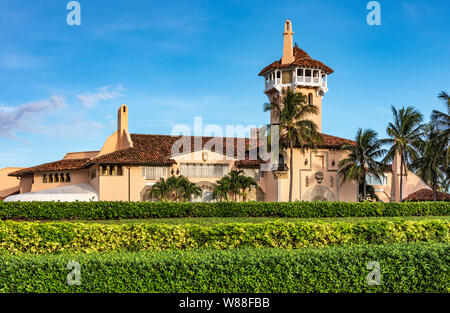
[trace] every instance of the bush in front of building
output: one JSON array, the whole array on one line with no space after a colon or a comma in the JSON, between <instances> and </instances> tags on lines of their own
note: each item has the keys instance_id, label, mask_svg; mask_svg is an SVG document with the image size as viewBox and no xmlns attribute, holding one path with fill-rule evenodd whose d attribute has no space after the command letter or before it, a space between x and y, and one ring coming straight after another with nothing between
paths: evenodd
<instances>
[{"instance_id":1,"label":"bush in front of building","mask_svg":"<svg viewBox=\"0 0 450 313\"><path fill-rule=\"evenodd\" d=\"M0 219L4 220L11 219L41 220L81 219L86 220L99 219L152 218L185 217L285 217L308 218L325 217L416 216L450 216L450 202L405 202L401 203L359 202L354 203L348 202L298 202L191 202L187 203L173 202L0 202Z\"/></svg>"},{"instance_id":2,"label":"bush in front of building","mask_svg":"<svg viewBox=\"0 0 450 313\"><path fill-rule=\"evenodd\" d=\"M77 223L59 222L24 222L6 221L0 222L0 253L49 253L82 252L87 253L113 251L143 251L176 249L181 250L204 248L224 249L253 248L286 248L291 249L317 246L400 243L417 242L450 242L450 222L437 219L433 220L365 221L356 223L348 222L285 222L279 221L263 223L238 223L216 224L209 226L193 225L189 224L175 225L142 223L124 224Z\"/></svg>"},{"instance_id":3,"label":"bush in front of building","mask_svg":"<svg viewBox=\"0 0 450 313\"><path fill-rule=\"evenodd\" d=\"M448 275L448 265L450 261L449 244L401 244L393 245L311 248L293 250L283 249L199 250L181 251L112 253L41 255L0 255L2 270L0 276L0 292L16 293L25 292L156 292L194 292L199 293L222 292L240 292L247 293L274 292L293 293L326 292L330 293L389 292L415 293L420 292L449 292ZM79 265L79 272L75 273L75 264Z\"/></svg>"}]
</instances>

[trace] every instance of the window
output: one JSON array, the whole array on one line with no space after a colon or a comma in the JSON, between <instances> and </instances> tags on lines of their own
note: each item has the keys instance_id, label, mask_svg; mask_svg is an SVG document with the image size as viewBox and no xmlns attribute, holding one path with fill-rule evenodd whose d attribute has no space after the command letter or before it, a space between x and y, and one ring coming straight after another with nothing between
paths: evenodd
<instances>
[{"instance_id":1,"label":"window","mask_svg":"<svg viewBox=\"0 0 450 313\"><path fill-rule=\"evenodd\" d=\"M54 174L54 182L59 182L59 174L55 173L57 174Z\"/></svg>"},{"instance_id":2,"label":"window","mask_svg":"<svg viewBox=\"0 0 450 313\"><path fill-rule=\"evenodd\" d=\"M124 114L126 111L126 107L124 105L123 110Z\"/></svg>"},{"instance_id":3,"label":"window","mask_svg":"<svg viewBox=\"0 0 450 313\"><path fill-rule=\"evenodd\" d=\"M155 179L160 179L160 178L168 176L168 167L156 166L145 166L141 167L141 174L146 180Z\"/></svg>"},{"instance_id":4,"label":"window","mask_svg":"<svg viewBox=\"0 0 450 313\"><path fill-rule=\"evenodd\" d=\"M99 175L102 176L122 176L123 174L123 169L121 165L100 165L99 168ZM95 172L94 175L91 175L91 178L95 177Z\"/></svg>"},{"instance_id":5,"label":"window","mask_svg":"<svg viewBox=\"0 0 450 313\"><path fill-rule=\"evenodd\" d=\"M281 76L280 71L277 71L276 73L276 77L279 78L280 78L280 74Z\"/></svg>"},{"instance_id":6,"label":"window","mask_svg":"<svg viewBox=\"0 0 450 313\"><path fill-rule=\"evenodd\" d=\"M310 77L311 77L311 70L305 70L305 76Z\"/></svg>"},{"instance_id":7,"label":"window","mask_svg":"<svg viewBox=\"0 0 450 313\"><path fill-rule=\"evenodd\" d=\"M260 169L256 168L252 169L253 168L245 168L243 173L245 176L253 178L255 181L259 181L260 179Z\"/></svg>"},{"instance_id":8,"label":"window","mask_svg":"<svg viewBox=\"0 0 450 313\"><path fill-rule=\"evenodd\" d=\"M379 178L375 175L371 173L370 173L366 175L366 183L369 185L387 185L387 176L384 174L378 176L380 176Z\"/></svg>"},{"instance_id":9,"label":"window","mask_svg":"<svg viewBox=\"0 0 450 313\"><path fill-rule=\"evenodd\" d=\"M43 177L43 183L47 183L48 181L47 174L44 174Z\"/></svg>"},{"instance_id":10,"label":"window","mask_svg":"<svg viewBox=\"0 0 450 313\"><path fill-rule=\"evenodd\" d=\"M313 97L312 93L309 93L308 96L308 104L311 105L313 104Z\"/></svg>"},{"instance_id":11,"label":"window","mask_svg":"<svg viewBox=\"0 0 450 313\"><path fill-rule=\"evenodd\" d=\"M218 178L222 177L226 175L228 171L228 164L199 164L191 163L193 164L186 163L181 165L181 175L188 177L200 177L204 178L213 177Z\"/></svg>"},{"instance_id":12,"label":"window","mask_svg":"<svg viewBox=\"0 0 450 313\"><path fill-rule=\"evenodd\" d=\"M71 180L70 173L66 173L66 182L70 182Z\"/></svg>"},{"instance_id":13,"label":"window","mask_svg":"<svg viewBox=\"0 0 450 313\"><path fill-rule=\"evenodd\" d=\"M51 174L49 174L49 182L52 183L53 183L53 175Z\"/></svg>"},{"instance_id":14,"label":"window","mask_svg":"<svg viewBox=\"0 0 450 313\"><path fill-rule=\"evenodd\" d=\"M297 76L303 76L303 69L297 69Z\"/></svg>"},{"instance_id":15,"label":"window","mask_svg":"<svg viewBox=\"0 0 450 313\"><path fill-rule=\"evenodd\" d=\"M64 182L65 180L64 175L62 172L60 175L60 182Z\"/></svg>"},{"instance_id":16,"label":"window","mask_svg":"<svg viewBox=\"0 0 450 313\"><path fill-rule=\"evenodd\" d=\"M282 84L288 84L292 83L293 79L292 71L283 71L282 74Z\"/></svg>"}]
</instances>

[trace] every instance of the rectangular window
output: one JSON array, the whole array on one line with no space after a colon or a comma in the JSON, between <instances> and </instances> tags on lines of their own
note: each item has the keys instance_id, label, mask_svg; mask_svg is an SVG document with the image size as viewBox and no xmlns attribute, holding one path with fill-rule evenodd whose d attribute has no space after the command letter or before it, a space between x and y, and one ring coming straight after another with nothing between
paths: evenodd
<instances>
[{"instance_id":1,"label":"rectangular window","mask_svg":"<svg viewBox=\"0 0 450 313\"><path fill-rule=\"evenodd\" d=\"M141 174L146 180L159 179L163 177L167 177L168 175L168 167L156 166L142 166L141 169Z\"/></svg>"},{"instance_id":2,"label":"rectangular window","mask_svg":"<svg viewBox=\"0 0 450 313\"><path fill-rule=\"evenodd\" d=\"M181 171L181 175L188 177L216 178L222 177L226 175L228 171L228 164L203 164L185 163L180 165Z\"/></svg>"},{"instance_id":3,"label":"rectangular window","mask_svg":"<svg viewBox=\"0 0 450 313\"><path fill-rule=\"evenodd\" d=\"M244 176L250 177L254 179L255 181L259 181L260 179L260 169L246 169L248 168L242 170L244 170Z\"/></svg>"},{"instance_id":4,"label":"rectangular window","mask_svg":"<svg viewBox=\"0 0 450 313\"><path fill-rule=\"evenodd\" d=\"M292 83L293 79L292 71L283 71L282 74L282 84L288 84Z\"/></svg>"}]
</instances>

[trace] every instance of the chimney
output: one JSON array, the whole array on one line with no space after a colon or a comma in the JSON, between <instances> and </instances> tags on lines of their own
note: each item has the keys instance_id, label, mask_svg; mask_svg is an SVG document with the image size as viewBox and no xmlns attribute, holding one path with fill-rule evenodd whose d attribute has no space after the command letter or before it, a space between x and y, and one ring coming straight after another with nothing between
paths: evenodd
<instances>
[{"instance_id":1,"label":"chimney","mask_svg":"<svg viewBox=\"0 0 450 313\"><path fill-rule=\"evenodd\" d=\"M290 20L286 20L285 25L284 34L283 32L284 37L284 41L283 54L281 62L283 64L289 64L293 62L294 62L293 49L293 37L292 24Z\"/></svg>"},{"instance_id":2,"label":"chimney","mask_svg":"<svg viewBox=\"0 0 450 313\"><path fill-rule=\"evenodd\" d=\"M119 135L122 135L124 130L127 132L128 132L128 109L126 105L125 104L121 106L118 111L118 128L117 128Z\"/></svg>"}]
</instances>

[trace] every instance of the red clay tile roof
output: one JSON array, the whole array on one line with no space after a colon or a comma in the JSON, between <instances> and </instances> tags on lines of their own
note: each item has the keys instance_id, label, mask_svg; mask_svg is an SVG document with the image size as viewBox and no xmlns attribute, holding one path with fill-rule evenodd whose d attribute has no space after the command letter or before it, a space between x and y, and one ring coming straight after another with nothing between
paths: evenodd
<instances>
[{"instance_id":1,"label":"red clay tile roof","mask_svg":"<svg viewBox=\"0 0 450 313\"><path fill-rule=\"evenodd\" d=\"M173 144L183 136L155 135L131 134L131 138L133 142L133 147L126 149L117 151L94 158L90 161L93 163L112 163L135 164L169 165L177 163L171 158ZM244 144L243 149L247 151L249 143L249 138L194 137L192 136L184 136L189 148L189 142L192 151L204 149L223 154L226 154L226 144L227 140L233 142L234 150L232 157L236 157L238 152L238 139L242 140ZM222 143L222 151L217 151L214 142ZM183 149L188 147L180 145L182 150L176 151L180 153L186 152ZM201 145L195 146L195 140L201 141Z\"/></svg>"},{"instance_id":2,"label":"red clay tile roof","mask_svg":"<svg viewBox=\"0 0 450 313\"><path fill-rule=\"evenodd\" d=\"M343 138L321 133L322 141L322 142L318 147L320 148L337 149L341 148L342 145L347 144L351 145L355 145L356 143L355 141Z\"/></svg>"},{"instance_id":3,"label":"red clay tile roof","mask_svg":"<svg viewBox=\"0 0 450 313\"><path fill-rule=\"evenodd\" d=\"M424 188L412 193L402 200L405 201L417 202L420 201L433 201L433 190L425 188ZM440 201L450 201L450 194L438 191L437 194L437 200Z\"/></svg>"},{"instance_id":4,"label":"red clay tile roof","mask_svg":"<svg viewBox=\"0 0 450 313\"><path fill-rule=\"evenodd\" d=\"M82 159L67 159L44 164L16 171L9 174L9 176L21 176L38 172L68 170L77 170L85 168L92 164L108 163L117 164L152 165L171 165L177 163L172 158L172 147L175 142L183 137L179 136L131 134L131 138L133 142L133 147L117 151L90 159L86 158ZM225 155L228 153L230 157L238 158L238 148L242 141L245 144L241 149L246 151L244 160L237 161L236 165L240 167L256 167L264 162L260 160L249 160L249 156L248 151L250 142L248 138L195 137L186 135L185 139L188 144L190 142L192 151L205 149ZM339 149L343 143L354 144L353 141L338 137L322 134L323 141L319 148L326 148ZM234 147L234 152L231 154L225 150L227 141L233 142ZM217 148L215 142L223 144L221 151L216 151ZM201 145L195 146L195 140L201 141ZM181 146L179 153L183 153L185 146Z\"/></svg>"},{"instance_id":5,"label":"red clay tile roof","mask_svg":"<svg viewBox=\"0 0 450 313\"><path fill-rule=\"evenodd\" d=\"M83 159L71 159L61 160L53 162L47 163L32 167L27 168L9 173L8 176L21 176L34 173L35 172L57 171L64 170L78 170L84 168L85 165L89 163L89 159L85 158Z\"/></svg>"},{"instance_id":6,"label":"red clay tile roof","mask_svg":"<svg viewBox=\"0 0 450 313\"><path fill-rule=\"evenodd\" d=\"M320 61L312 59L305 51L298 47L293 47L294 60L292 63L286 64L281 64L281 59L272 63L260 71L259 76L264 76L269 70L277 68L288 68L292 66L299 66L311 68L316 68L324 70L328 74L333 73L333 70Z\"/></svg>"}]
</instances>

